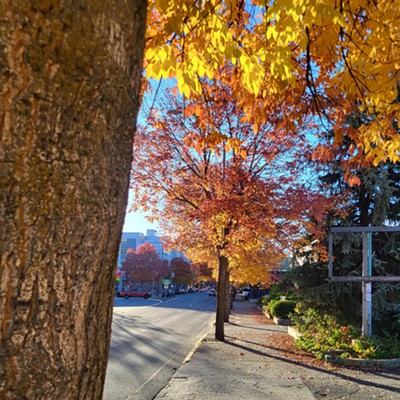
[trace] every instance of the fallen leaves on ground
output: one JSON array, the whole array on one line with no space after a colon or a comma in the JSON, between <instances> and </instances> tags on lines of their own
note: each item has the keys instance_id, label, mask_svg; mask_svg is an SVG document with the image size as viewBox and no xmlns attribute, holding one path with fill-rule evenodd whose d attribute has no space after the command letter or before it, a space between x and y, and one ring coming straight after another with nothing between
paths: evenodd
<instances>
[{"instance_id":1,"label":"fallen leaves on ground","mask_svg":"<svg viewBox=\"0 0 400 400\"><path fill-rule=\"evenodd\" d=\"M285 332L281 332L271 329L267 329L264 331L247 329L245 333L238 335L237 339L241 340L244 342L250 342L264 352L272 352L278 356L297 363L329 370L335 370L339 367L317 359L312 355L295 347L295 339ZM275 327L275 323L264 315L257 307L248 307L235 309L236 318L243 320L245 319L251 324Z\"/></svg>"}]
</instances>

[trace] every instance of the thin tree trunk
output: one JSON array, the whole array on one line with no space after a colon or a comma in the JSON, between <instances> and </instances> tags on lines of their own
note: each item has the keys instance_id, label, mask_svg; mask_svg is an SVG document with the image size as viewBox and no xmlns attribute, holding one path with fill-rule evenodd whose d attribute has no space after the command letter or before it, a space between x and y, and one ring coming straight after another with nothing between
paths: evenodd
<instances>
[{"instance_id":1,"label":"thin tree trunk","mask_svg":"<svg viewBox=\"0 0 400 400\"><path fill-rule=\"evenodd\" d=\"M231 309L231 303L230 284L230 278L229 271L228 269L226 273L225 292L225 307L224 318L224 322L229 322L229 317Z\"/></svg>"},{"instance_id":2,"label":"thin tree trunk","mask_svg":"<svg viewBox=\"0 0 400 400\"><path fill-rule=\"evenodd\" d=\"M215 336L217 340L221 341L225 341L224 332L224 325L225 305L226 301L225 300L226 283L228 263L228 259L224 256L220 255L219 258L218 281L217 286L217 302L216 325L216 331Z\"/></svg>"},{"instance_id":3,"label":"thin tree trunk","mask_svg":"<svg viewBox=\"0 0 400 400\"><path fill-rule=\"evenodd\" d=\"M23 399L36 400L101 399L109 350L116 262L126 206L133 137L139 100L143 45L147 5L145 0L25 1L0 1L0 169L0 399L5 400Z\"/></svg>"}]
</instances>

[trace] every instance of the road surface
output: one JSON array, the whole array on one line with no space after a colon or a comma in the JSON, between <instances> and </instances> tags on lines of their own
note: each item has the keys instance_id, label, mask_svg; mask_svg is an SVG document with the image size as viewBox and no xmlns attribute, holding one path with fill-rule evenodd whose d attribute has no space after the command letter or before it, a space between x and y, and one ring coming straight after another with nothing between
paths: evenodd
<instances>
[{"instance_id":1,"label":"road surface","mask_svg":"<svg viewBox=\"0 0 400 400\"><path fill-rule=\"evenodd\" d=\"M153 299L115 299L111 345L103 400L152 400L171 377L203 335L210 330L215 319L216 298L203 293L190 293L183 295L176 296L163 302Z\"/></svg>"}]
</instances>

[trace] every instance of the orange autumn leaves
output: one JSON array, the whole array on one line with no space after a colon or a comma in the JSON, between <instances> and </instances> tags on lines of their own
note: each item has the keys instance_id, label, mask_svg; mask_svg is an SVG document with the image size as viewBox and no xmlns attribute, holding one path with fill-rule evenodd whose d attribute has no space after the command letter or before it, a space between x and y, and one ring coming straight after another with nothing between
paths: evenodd
<instances>
[{"instance_id":1,"label":"orange autumn leaves","mask_svg":"<svg viewBox=\"0 0 400 400\"><path fill-rule=\"evenodd\" d=\"M134 147L134 161L131 184L135 199L134 210L145 206L153 216L157 215L164 230L168 234L170 246L185 249L193 262L206 262L216 267L219 253L228 258L231 276L235 281L256 283L269 280L269 270L278 266L292 242L306 228L309 218L321 219L325 213L326 199L301 184L301 159L309 157L304 133L299 130L291 133L286 130L286 125L278 123L285 117L278 110L264 123L259 125L257 132L238 106L228 86L222 80L217 82L200 81L203 93L188 101L167 93L143 126L139 127ZM217 133L221 139L218 143L212 140Z\"/></svg>"}]
</instances>

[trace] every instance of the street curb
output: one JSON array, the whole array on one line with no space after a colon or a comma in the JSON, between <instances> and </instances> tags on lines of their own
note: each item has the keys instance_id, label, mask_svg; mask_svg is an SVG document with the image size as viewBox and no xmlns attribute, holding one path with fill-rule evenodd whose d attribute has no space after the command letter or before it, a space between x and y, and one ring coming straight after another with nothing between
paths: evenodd
<instances>
[{"instance_id":1,"label":"street curb","mask_svg":"<svg viewBox=\"0 0 400 400\"><path fill-rule=\"evenodd\" d=\"M193 348L186 357L183 362L182 365L188 363L194 354L198 349L200 347L202 343L208 335L209 333L207 332L202 336Z\"/></svg>"},{"instance_id":2,"label":"street curb","mask_svg":"<svg viewBox=\"0 0 400 400\"><path fill-rule=\"evenodd\" d=\"M400 358L384 359L369 359L347 358L333 358L332 356L326 355L324 360L329 363L348 367L369 368L375 367L376 368L396 368L400 366Z\"/></svg>"}]
</instances>

